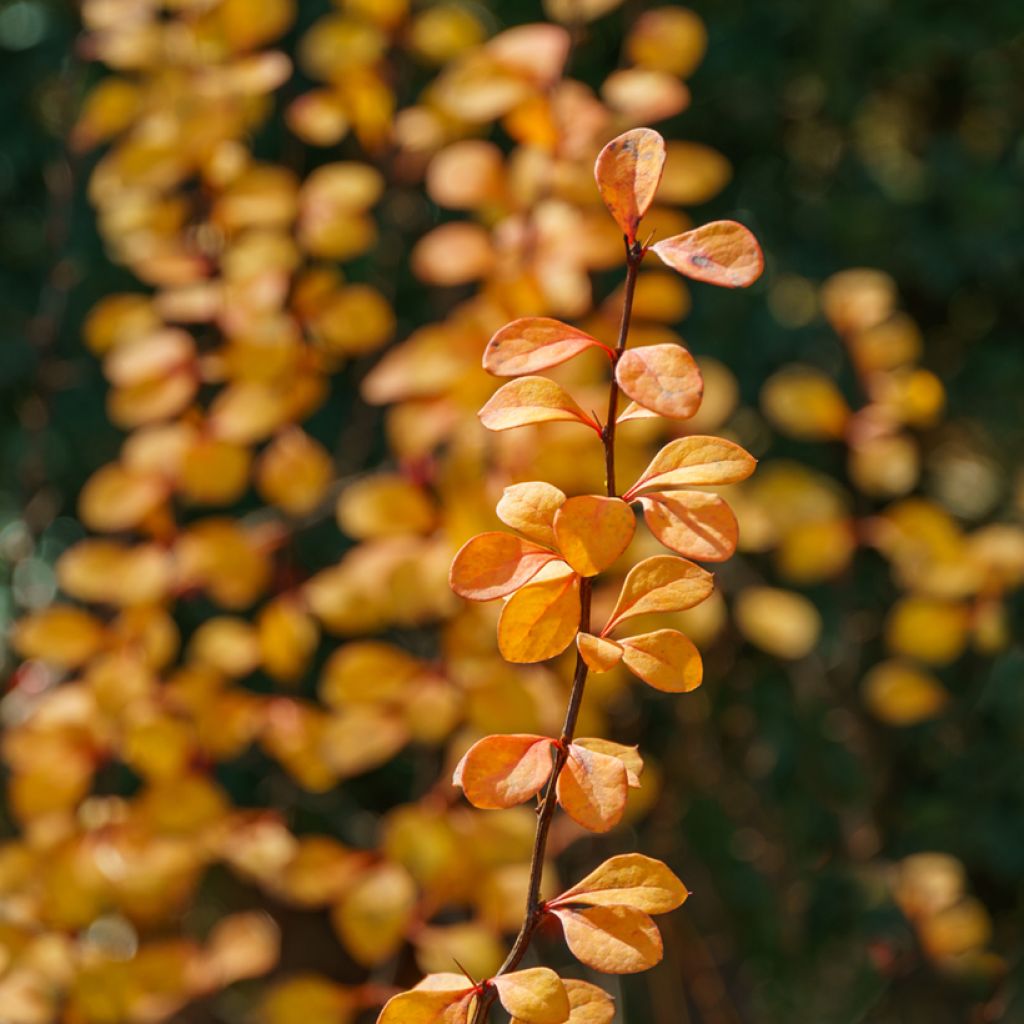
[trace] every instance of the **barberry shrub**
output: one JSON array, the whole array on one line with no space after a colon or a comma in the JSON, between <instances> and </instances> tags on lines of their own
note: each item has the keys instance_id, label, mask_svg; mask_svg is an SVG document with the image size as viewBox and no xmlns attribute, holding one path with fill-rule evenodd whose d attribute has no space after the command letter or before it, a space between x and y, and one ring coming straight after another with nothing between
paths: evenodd
<instances>
[{"instance_id":1,"label":"barberry shrub","mask_svg":"<svg viewBox=\"0 0 1024 1024\"><path fill-rule=\"evenodd\" d=\"M538 926L555 917L575 958L597 971L626 975L650 968L662 958L662 940L652 916L677 909L689 893L666 864L638 853L614 856L554 898L542 899L542 876L549 833L558 806L581 827L598 834L612 829L623 817L629 787L637 785L643 762L636 748L575 735L589 676L622 664L639 679L658 690L681 694L701 685L702 661L694 644L671 627L633 634L629 622L639 616L690 610L713 592L713 575L693 560L722 561L735 551L736 523L724 500L703 488L735 484L752 475L756 460L739 445L719 437L690 434L667 443L628 487L619 490L614 446L619 423L640 418L690 419L700 407L703 385L698 365L684 347L673 342L629 347L630 323L639 267L651 251L668 266L691 279L731 288L751 285L761 274L764 260L755 237L739 223L719 220L651 244L637 234L657 191L667 157L664 139L654 130L639 128L620 135L603 148L594 167L598 191L624 237L626 272L620 328L614 346L548 316L519 318L501 328L488 343L482 364L492 375L513 378L499 388L478 413L482 424L495 432L561 420L592 430L604 451L606 493L568 496L547 481L527 481L507 488L495 512L515 533L488 531L466 541L451 563L450 584L457 595L471 601L505 600L496 629L501 656L515 665L548 661L576 643L577 650L570 694L560 735L488 735L468 748L452 778L475 808L499 809L539 800L525 911L518 935L498 972L485 980L458 973L433 973L385 1003L378 1024L481 1023L496 1000L519 1024L607 1024L615 1014L611 998L599 988L540 967L520 969ZM557 382L540 374L593 348L603 350L611 364L606 414L587 411ZM636 532L635 506L639 506L650 531L671 553L647 557L628 568L616 601L602 623L594 620L592 598L595 581L624 556ZM620 413L620 393L631 401Z\"/></svg>"}]
</instances>

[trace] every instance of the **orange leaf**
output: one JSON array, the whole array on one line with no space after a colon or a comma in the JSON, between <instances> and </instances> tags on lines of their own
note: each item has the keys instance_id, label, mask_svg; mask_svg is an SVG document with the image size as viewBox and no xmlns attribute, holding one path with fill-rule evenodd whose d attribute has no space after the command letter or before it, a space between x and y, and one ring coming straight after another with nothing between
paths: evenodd
<instances>
[{"instance_id":1,"label":"orange leaf","mask_svg":"<svg viewBox=\"0 0 1024 1024\"><path fill-rule=\"evenodd\" d=\"M679 345L667 343L626 350L616 365L615 376L623 392L644 408L673 419L687 419L697 412L703 396L703 380L696 362L687 350Z\"/></svg>"},{"instance_id":2,"label":"orange leaf","mask_svg":"<svg viewBox=\"0 0 1024 1024\"><path fill-rule=\"evenodd\" d=\"M595 636L588 633L578 633L577 638L577 646L584 661L591 670L597 673L601 673L611 670L622 658L623 652L621 646L615 641Z\"/></svg>"},{"instance_id":3,"label":"orange leaf","mask_svg":"<svg viewBox=\"0 0 1024 1024\"><path fill-rule=\"evenodd\" d=\"M614 974L635 973L652 967L662 959L663 947L660 934L653 920L644 912L622 905L609 907L595 906L580 910L562 907L552 910L561 922L566 942L571 952L583 963L597 970Z\"/></svg>"},{"instance_id":4,"label":"orange leaf","mask_svg":"<svg viewBox=\"0 0 1024 1024\"><path fill-rule=\"evenodd\" d=\"M691 279L730 288L746 287L758 279L763 271L764 263L762 251L754 235L744 225L731 221L715 221L656 243L651 247L665 264Z\"/></svg>"},{"instance_id":5,"label":"orange leaf","mask_svg":"<svg viewBox=\"0 0 1024 1024\"><path fill-rule=\"evenodd\" d=\"M615 423L622 423L637 420L658 418L658 414L639 405L638 403L631 401L617 418Z\"/></svg>"},{"instance_id":6,"label":"orange leaf","mask_svg":"<svg viewBox=\"0 0 1024 1024\"><path fill-rule=\"evenodd\" d=\"M638 128L625 133L607 143L598 156L595 166L595 177L603 201L631 245L635 241L638 224L653 201L665 165L666 151L663 137L652 129Z\"/></svg>"},{"instance_id":7,"label":"orange leaf","mask_svg":"<svg viewBox=\"0 0 1024 1024\"><path fill-rule=\"evenodd\" d=\"M569 816L579 824L590 831L601 833L608 831L620 822L626 803L628 784L626 767L619 758L573 744L569 748L568 758L563 769L559 774L556 788L558 800Z\"/></svg>"},{"instance_id":8,"label":"orange leaf","mask_svg":"<svg viewBox=\"0 0 1024 1024\"><path fill-rule=\"evenodd\" d=\"M453 776L453 783L461 787L470 803L481 809L503 809L522 803L540 791L552 770L551 748L553 743L549 738L530 734L490 735L473 744L460 761Z\"/></svg>"},{"instance_id":9,"label":"orange leaf","mask_svg":"<svg viewBox=\"0 0 1024 1024\"><path fill-rule=\"evenodd\" d=\"M602 738L579 738L574 741L574 745L599 753L618 758L626 767L628 785L632 788L639 788L640 784L639 778L643 770L643 762L636 746L627 746Z\"/></svg>"},{"instance_id":10,"label":"orange leaf","mask_svg":"<svg viewBox=\"0 0 1024 1024\"><path fill-rule=\"evenodd\" d=\"M531 583L523 587L509 599L502 611L498 624L498 644L503 658L514 663L531 663L547 660L562 652L573 640L579 625L581 612L578 577L573 574Z\"/></svg>"},{"instance_id":11,"label":"orange leaf","mask_svg":"<svg viewBox=\"0 0 1024 1024\"><path fill-rule=\"evenodd\" d=\"M677 693L688 692L701 685L703 668L699 651L687 637L674 629L664 629L622 640L624 663L634 674L654 688L666 692Z\"/></svg>"},{"instance_id":12,"label":"orange leaf","mask_svg":"<svg viewBox=\"0 0 1024 1024\"><path fill-rule=\"evenodd\" d=\"M487 601L505 596L517 590L530 580L547 564L558 559L558 555L547 549L500 531L494 531L477 535L466 542L453 559L449 574L449 582L452 590L463 598L479 601Z\"/></svg>"},{"instance_id":13,"label":"orange leaf","mask_svg":"<svg viewBox=\"0 0 1024 1024\"><path fill-rule=\"evenodd\" d=\"M735 551L738 538L738 527L735 517L727 503L717 495L694 491L682 491L674 493L650 493L640 498L646 522L652 534L668 548L691 558L715 562L727 560Z\"/></svg>"},{"instance_id":14,"label":"orange leaf","mask_svg":"<svg viewBox=\"0 0 1024 1024\"><path fill-rule=\"evenodd\" d=\"M570 1001L570 1011L568 1024L612 1024L615 1014L615 1005L612 997L595 985L576 979L565 979L564 984Z\"/></svg>"},{"instance_id":15,"label":"orange leaf","mask_svg":"<svg viewBox=\"0 0 1024 1024\"><path fill-rule=\"evenodd\" d=\"M388 1000L377 1019L377 1024L465 1024L474 990L468 987L461 990L434 990L430 988L419 988L399 994Z\"/></svg>"},{"instance_id":16,"label":"orange leaf","mask_svg":"<svg viewBox=\"0 0 1024 1024\"><path fill-rule=\"evenodd\" d=\"M528 376L510 382L502 386L482 408L478 414L484 426L492 430L498 431L531 424L554 421L578 421L590 427L600 434L600 428L578 405L561 385L542 377Z\"/></svg>"},{"instance_id":17,"label":"orange leaf","mask_svg":"<svg viewBox=\"0 0 1024 1024\"><path fill-rule=\"evenodd\" d=\"M561 321L544 317L528 317L517 319L501 328L489 341L483 356L483 368L495 376L515 376L531 373L561 364L592 346L608 349L593 337Z\"/></svg>"},{"instance_id":18,"label":"orange leaf","mask_svg":"<svg viewBox=\"0 0 1024 1024\"><path fill-rule=\"evenodd\" d=\"M677 489L695 486L732 484L743 480L751 475L756 465L756 460L735 443L713 436L695 435L670 441L654 458L635 483L622 497L628 501L641 494L663 489Z\"/></svg>"},{"instance_id":19,"label":"orange leaf","mask_svg":"<svg viewBox=\"0 0 1024 1024\"><path fill-rule=\"evenodd\" d=\"M682 905L689 895L685 886L663 862L637 853L630 853L611 857L569 889L547 904L548 908L576 903L606 907L622 905L651 914L666 913Z\"/></svg>"},{"instance_id":20,"label":"orange leaf","mask_svg":"<svg viewBox=\"0 0 1024 1024\"><path fill-rule=\"evenodd\" d=\"M668 555L660 555L645 559L632 568L625 579L618 601L601 635L606 636L616 625L630 617L651 612L663 612L680 611L695 606L709 596L713 588L713 578L710 573L688 560Z\"/></svg>"},{"instance_id":21,"label":"orange leaf","mask_svg":"<svg viewBox=\"0 0 1024 1024\"><path fill-rule=\"evenodd\" d=\"M566 495L556 487L543 481L533 481L516 484L506 487L496 507L496 514L501 521L536 542L549 547L556 547L553 523L555 514L566 500Z\"/></svg>"},{"instance_id":22,"label":"orange leaf","mask_svg":"<svg viewBox=\"0 0 1024 1024\"><path fill-rule=\"evenodd\" d=\"M627 549L635 531L635 517L628 504L620 499L590 495L569 498L557 511L554 518L554 531L559 549L572 568L582 576L594 576L607 568Z\"/></svg>"},{"instance_id":23,"label":"orange leaf","mask_svg":"<svg viewBox=\"0 0 1024 1024\"><path fill-rule=\"evenodd\" d=\"M554 971L544 967L521 970L495 977L492 982L502 1006L514 1017L523 1024L562 1024L569 1018L570 1006L568 994L562 981Z\"/></svg>"}]
</instances>

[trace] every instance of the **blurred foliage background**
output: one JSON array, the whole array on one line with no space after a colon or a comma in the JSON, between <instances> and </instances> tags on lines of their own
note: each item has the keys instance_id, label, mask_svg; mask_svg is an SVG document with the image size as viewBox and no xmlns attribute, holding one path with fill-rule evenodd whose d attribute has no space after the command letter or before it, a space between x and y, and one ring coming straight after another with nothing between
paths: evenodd
<instances>
[{"instance_id":1,"label":"blurred foliage background","mask_svg":"<svg viewBox=\"0 0 1024 1024\"><path fill-rule=\"evenodd\" d=\"M995 638L932 661L946 697L904 725L866 702L861 681L886 654L883 623L903 589L886 558L868 545L837 573L804 583L785 578L767 545L721 567L726 593L766 584L795 589L809 599L821 622L812 653L782 657L730 625L708 652L709 681L694 700L665 715L644 698L623 731L660 765L663 793L656 808L621 845L668 858L696 895L666 928L666 965L623 986L624 1020L731 1022L813 1021L830 1024L1024 1020L1024 646L1024 603L1008 582ZM667 137L707 143L732 163L731 181L719 195L691 212L698 221L731 216L751 225L767 253L767 275L747 294L695 292L693 312L680 330L694 353L725 362L739 384L739 404L729 424L765 465L785 458L850 487L845 444L784 429L764 406L764 382L793 362L821 370L856 410L865 400L840 336L822 315L820 285L836 272L868 266L891 276L903 309L924 337L919 364L942 380L946 412L919 430L922 469L911 490L946 511L965 534L992 522L1019 523L1023 512L1024 372L1024 16L1017 0L968 5L922 0L695 0L709 33L707 56L690 80L693 104L657 127ZM92 472L115 456L122 436L105 415L106 382L81 337L85 314L101 296L138 285L106 256L85 191L95 155L69 153L65 140L98 69L81 58L77 11L55 0L0 1L0 52L4 83L0 124L0 331L3 337L0 484L0 610L6 625L55 599L57 556L87 534L76 513L77 495ZM236 807L280 807L299 831L324 832L354 843L375 815L410 797L423 780L420 754L410 754L312 797L267 757L252 750L217 770ZM271 907L285 934L280 972L314 970L344 982L356 977L333 946L324 914L286 908L220 871L209 873L193 902L185 926L200 936L226 911ZM398 339L443 314L452 301L417 281L407 268L410 245L443 215L410 188L382 217L376 279L393 288ZM307 429L337 454L343 475L374 468L387 458L380 415L357 402L354 373L344 370ZM624 25L645 6L630 2L590 26L572 58L572 75L595 86L616 66ZM316 568L336 561L348 545L330 520L305 530L296 542L297 561ZM174 1018L193 1022L241 1020L253 1003L243 990L199 999ZM280 116L271 116L253 144L260 157L309 167L320 158L294 157ZM544 17L538 3L468 4L490 31ZM305 0L281 47L288 54L329 5ZM854 488L851 514L871 523L896 497ZM96 784L103 795L134 792L132 773L110 766ZM212 613L202 600L176 611L186 635ZM605 842L587 840L569 858L576 868L594 862ZM420 655L434 649L426 627L401 640ZM1012 578L1021 554L1013 544L994 556ZM4 839L18 835L19 822L9 813L0 820ZM422 83L416 70L402 86L413 96ZM310 84L293 80L282 88L291 98ZM5 725L19 713L6 699Z\"/></svg>"}]
</instances>

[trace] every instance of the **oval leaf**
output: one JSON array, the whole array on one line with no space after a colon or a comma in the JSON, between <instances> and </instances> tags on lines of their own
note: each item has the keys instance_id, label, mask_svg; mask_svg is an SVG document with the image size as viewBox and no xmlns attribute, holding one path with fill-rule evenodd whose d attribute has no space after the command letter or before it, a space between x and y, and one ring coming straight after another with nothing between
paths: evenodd
<instances>
[{"instance_id":1,"label":"oval leaf","mask_svg":"<svg viewBox=\"0 0 1024 1024\"><path fill-rule=\"evenodd\" d=\"M611 906L624 905L649 914L666 913L682 905L689 895L688 890L673 872L661 861L635 852L611 857L569 889L548 903L549 907L578 903L594 906Z\"/></svg>"},{"instance_id":2,"label":"oval leaf","mask_svg":"<svg viewBox=\"0 0 1024 1024\"><path fill-rule=\"evenodd\" d=\"M755 237L745 226L733 221L715 221L692 230L660 241L651 247L665 264L689 278L720 286L734 288L749 286L760 277L764 267L763 253Z\"/></svg>"},{"instance_id":3,"label":"oval leaf","mask_svg":"<svg viewBox=\"0 0 1024 1024\"><path fill-rule=\"evenodd\" d=\"M377 1024L464 1024L467 1020L470 1003L473 997L472 988L460 990L435 990L428 988L417 988L394 996L386 1003L377 1019Z\"/></svg>"},{"instance_id":4,"label":"oval leaf","mask_svg":"<svg viewBox=\"0 0 1024 1024\"><path fill-rule=\"evenodd\" d=\"M699 560L715 562L727 560L735 551L738 539L738 526L735 516L726 502L717 495L694 491L682 491L675 493L653 493L640 498L646 522L651 532L662 544L682 555Z\"/></svg>"},{"instance_id":5,"label":"oval leaf","mask_svg":"<svg viewBox=\"0 0 1024 1024\"><path fill-rule=\"evenodd\" d=\"M563 979L563 984L569 999L570 1008L568 1024L612 1024L615 1016L615 1003L611 996L595 985L576 979ZM524 1022L513 1017L510 1024L524 1024Z\"/></svg>"},{"instance_id":6,"label":"oval leaf","mask_svg":"<svg viewBox=\"0 0 1024 1024\"><path fill-rule=\"evenodd\" d=\"M665 142L660 134L648 128L638 128L625 133L607 143L598 156L595 166L595 178L603 201L630 244L634 243L639 222L651 205L663 172L666 156Z\"/></svg>"},{"instance_id":7,"label":"oval leaf","mask_svg":"<svg viewBox=\"0 0 1024 1024\"><path fill-rule=\"evenodd\" d=\"M615 641L595 636L588 633L578 633L577 638L577 646L581 656L589 668L596 673L602 673L610 670L622 659L623 651L621 646Z\"/></svg>"},{"instance_id":8,"label":"oval leaf","mask_svg":"<svg viewBox=\"0 0 1024 1024\"><path fill-rule=\"evenodd\" d=\"M628 786L626 767L619 758L572 744L563 770L559 773L556 791L559 802L570 817L586 829L600 833L607 832L620 821L625 808Z\"/></svg>"},{"instance_id":9,"label":"oval leaf","mask_svg":"<svg viewBox=\"0 0 1024 1024\"><path fill-rule=\"evenodd\" d=\"M452 590L463 598L479 601L487 601L505 596L517 590L536 575L548 563L559 560L559 556L554 552L501 531L493 531L477 535L466 542L454 557L449 573L449 583Z\"/></svg>"},{"instance_id":10,"label":"oval leaf","mask_svg":"<svg viewBox=\"0 0 1024 1024\"><path fill-rule=\"evenodd\" d=\"M567 392L555 382L543 377L527 376L510 382L502 386L481 409L478 414L484 426L495 431L499 431L532 424L555 421L578 421L600 433L600 429L592 419L588 417Z\"/></svg>"},{"instance_id":11,"label":"oval leaf","mask_svg":"<svg viewBox=\"0 0 1024 1024\"><path fill-rule=\"evenodd\" d=\"M498 643L501 654L508 661L515 663L531 663L546 660L559 654L572 642L578 630L581 612L578 577L570 575L528 584L510 598L503 609L498 624Z\"/></svg>"},{"instance_id":12,"label":"oval leaf","mask_svg":"<svg viewBox=\"0 0 1024 1024\"><path fill-rule=\"evenodd\" d=\"M566 942L571 952L583 963L597 970L614 974L636 973L654 966L663 958L663 947L660 934L653 920L644 912L622 905L609 907L594 906L581 910L563 907L552 910L561 922Z\"/></svg>"},{"instance_id":13,"label":"oval leaf","mask_svg":"<svg viewBox=\"0 0 1024 1024\"><path fill-rule=\"evenodd\" d=\"M643 762L636 746L627 746L602 738L579 738L574 741L575 745L603 754L617 758L622 761L626 768L628 785L632 788L638 788L640 784L639 778L643 770Z\"/></svg>"},{"instance_id":14,"label":"oval leaf","mask_svg":"<svg viewBox=\"0 0 1024 1024\"><path fill-rule=\"evenodd\" d=\"M627 575L615 607L602 634L603 637L622 621L634 616L651 612L669 612L685 610L698 604L709 596L713 589L713 578L710 573L688 560L668 555L660 555L645 559L632 568Z\"/></svg>"},{"instance_id":15,"label":"oval leaf","mask_svg":"<svg viewBox=\"0 0 1024 1024\"><path fill-rule=\"evenodd\" d=\"M490 735L474 744L462 758L454 773L453 783L461 787L470 803L481 809L503 809L522 803L538 793L551 773L552 765L551 751L552 741L546 737L529 734Z\"/></svg>"},{"instance_id":16,"label":"oval leaf","mask_svg":"<svg viewBox=\"0 0 1024 1024\"><path fill-rule=\"evenodd\" d=\"M658 490L688 488L693 486L722 485L739 482L752 475L757 461L739 445L715 436L695 435L671 441L661 449L635 483L623 497L627 501L639 495Z\"/></svg>"},{"instance_id":17,"label":"oval leaf","mask_svg":"<svg viewBox=\"0 0 1024 1024\"><path fill-rule=\"evenodd\" d=\"M687 350L679 345L667 343L639 347L625 351L616 365L615 376L623 392L645 409L673 419L687 419L698 411L703 395L703 379L696 362Z\"/></svg>"},{"instance_id":18,"label":"oval leaf","mask_svg":"<svg viewBox=\"0 0 1024 1024\"><path fill-rule=\"evenodd\" d=\"M542 481L530 481L506 487L496 507L496 514L501 521L538 543L552 547L557 545L553 527L554 516L566 499L566 495L557 487Z\"/></svg>"},{"instance_id":19,"label":"oval leaf","mask_svg":"<svg viewBox=\"0 0 1024 1024\"><path fill-rule=\"evenodd\" d=\"M677 693L690 692L702 683L703 668L701 656L694 644L683 633L670 629L665 629L628 638L622 641L624 664L639 678L654 688L664 692Z\"/></svg>"},{"instance_id":20,"label":"oval leaf","mask_svg":"<svg viewBox=\"0 0 1024 1024\"><path fill-rule=\"evenodd\" d=\"M528 317L517 319L503 327L490 339L483 355L483 368L495 376L509 377L532 373L564 363L591 346L606 347L590 335L558 320L544 317Z\"/></svg>"},{"instance_id":21,"label":"oval leaf","mask_svg":"<svg viewBox=\"0 0 1024 1024\"><path fill-rule=\"evenodd\" d=\"M622 499L588 495L569 498L559 509L554 518L554 531L559 549L571 567L582 576L594 576L610 566L627 549L635 531L636 522L632 509Z\"/></svg>"},{"instance_id":22,"label":"oval leaf","mask_svg":"<svg viewBox=\"0 0 1024 1024\"><path fill-rule=\"evenodd\" d=\"M570 1012L570 1000L564 984L554 971L543 967L522 970L495 977L492 982L502 1006L517 1020L525 1024L563 1024L568 1020Z\"/></svg>"}]
</instances>

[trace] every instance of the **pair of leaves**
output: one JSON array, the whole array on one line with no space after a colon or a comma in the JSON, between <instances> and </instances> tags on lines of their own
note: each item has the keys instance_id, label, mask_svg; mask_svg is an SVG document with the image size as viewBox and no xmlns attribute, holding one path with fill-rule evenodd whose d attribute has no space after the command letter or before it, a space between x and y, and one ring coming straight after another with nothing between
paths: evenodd
<instances>
[{"instance_id":1,"label":"pair of leaves","mask_svg":"<svg viewBox=\"0 0 1024 1024\"><path fill-rule=\"evenodd\" d=\"M625 133L610 141L601 151L595 165L595 177L602 199L631 246L635 243L640 222L652 204L663 173L666 157L666 146L660 134L650 129L640 128ZM724 287L745 287L756 281L763 271L764 261L759 244L747 228L733 221L716 221L658 242L651 247L665 264L689 278Z\"/></svg>"},{"instance_id":2,"label":"pair of leaves","mask_svg":"<svg viewBox=\"0 0 1024 1024\"><path fill-rule=\"evenodd\" d=\"M599 739L580 739L568 745L565 763L556 780L556 794L558 801L573 820L590 831L607 832L622 819L629 786L638 787L642 762L635 749ZM482 809L502 809L517 805L536 796L548 781L553 767L552 757L555 741L547 737L530 734L488 736L473 745L459 762L452 781L462 788L470 803Z\"/></svg>"},{"instance_id":3,"label":"pair of leaves","mask_svg":"<svg viewBox=\"0 0 1024 1024\"><path fill-rule=\"evenodd\" d=\"M502 1005L511 1016L522 1024L565 1024L570 1018L571 1005L566 986L553 970L546 968L531 968L499 976L479 985L468 983L466 977L452 973L428 974L415 988L392 997L384 1006L376 1024L467 1024L471 1010L486 988L493 987Z\"/></svg>"},{"instance_id":4,"label":"pair of leaves","mask_svg":"<svg viewBox=\"0 0 1024 1024\"><path fill-rule=\"evenodd\" d=\"M635 853L610 858L579 882L545 905L545 909L559 920L569 949L583 964L607 973L633 973L650 968L662 960L663 948L660 933L650 915L669 912L682 904L688 896L685 886L663 862Z\"/></svg>"},{"instance_id":5,"label":"pair of leaves","mask_svg":"<svg viewBox=\"0 0 1024 1024\"><path fill-rule=\"evenodd\" d=\"M580 653L590 669L598 673L608 671L621 661L632 673L652 687L664 692L677 693L689 692L701 685L703 673L702 659L695 645L682 633L673 629L662 629L617 641L584 633L578 634L577 641Z\"/></svg>"}]
</instances>

